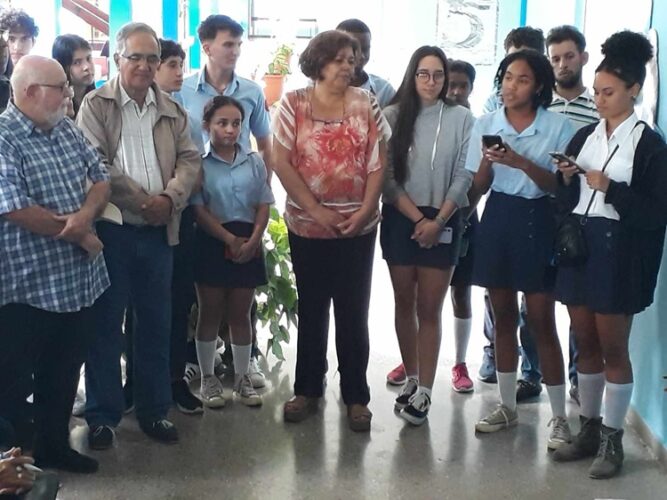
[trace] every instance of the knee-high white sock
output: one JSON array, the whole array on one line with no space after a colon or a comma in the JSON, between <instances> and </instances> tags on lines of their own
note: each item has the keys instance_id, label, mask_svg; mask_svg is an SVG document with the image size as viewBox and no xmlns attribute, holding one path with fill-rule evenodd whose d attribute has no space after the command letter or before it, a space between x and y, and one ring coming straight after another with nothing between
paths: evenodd
<instances>
[{"instance_id":1,"label":"knee-high white sock","mask_svg":"<svg viewBox=\"0 0 667 500\"><path fill-rule=\"evenodd\" d=\"M580 402L580 415L589 418L600 418L602 401L606 381L604 372L589 374L578 372L578 383Z\"/></svg>"},{"instance_id":2,"label":"knee-high white sock","mask_svg":"<svg viewBox=\"0 0 667 500\"><path fill-rule=\"evenodd\" d=\"M233 359L235 374L237 378L247 374L251 355L252 344L245 345L241 345L231 344Z\"/></svg>"},{"instance_id":3,"label":"knee-high white sock","mask_svg":"<svg viewBox=\"0 0 667 500\"><path fill-rule=\"evenodd\" d=\"M608 427L616 429L622 429L624 422L631 400L634 383L622 384L617 384L606 381L605 409L603 419L603 424Z\"/></svg>"},{"instance_id":4,"label":"knee-high white sock","mask_svg":"<svg viewBox=\"0 0 667 500\"><path fill-rule=\"evenodd\" d=\"M516 409L516 391L517 375L516 371L512 372L499 372L498 370L497 375L498 386L500 394L501 403L514 412Z\"/></svg>"},{"instance_id":5,"label":"knee-high white sock","mask_svg":"<svg viewBox=\"0 0 667 500\"><path fill-rule=\"evenodd\" d=\"M557 385L546 385L553 417L566 417L565 409L566 389L565 384L561 384Z\"/></svg>"},{"instance_id":6,"label":"knee-high white sock","mask_svg":"<svg viewBox=\"0 0 667 500\"><path fill-rule=\"evenodd\" d=\"M467 350L470 337L471 334L472 318L458 318L454 317L454 324L455 349L456 355L456 364L465 363Z\"/></svg>"},{"instance_id":7,"label":"knee-high white sock","mask_svg":"<svg viewBox=\"0 0 667 500\"><path fill-rule=\"evenodd\" d=\"M216 349L216 341L204 341L196 340L196 350L200 368L202 373L202 377L209 376L214 374L214 368Z\"/></svg>"}]
</instances>

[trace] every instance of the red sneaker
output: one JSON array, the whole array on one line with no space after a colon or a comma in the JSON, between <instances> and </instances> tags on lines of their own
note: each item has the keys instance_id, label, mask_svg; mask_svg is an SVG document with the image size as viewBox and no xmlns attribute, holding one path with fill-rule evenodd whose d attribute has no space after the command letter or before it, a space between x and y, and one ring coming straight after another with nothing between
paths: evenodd
<instances>
[{"instance_id":1,"label":"red sneaker","mask_svg":"<svg viewBox=\"0 0 667 500\"><path fill-rule=\"evenodd\" d=\"M469 376L466 364L465 363L461 363L456 365L452 369L452 385L453 389L457 392L464 393L468 393L473 392L474 386L472 381Z\"/></svg>"},{"instance_id":2,"label":"red sneaker","mask_svg":"<svg viewBox=\"0 0 667 500\"><path fill-rule=\"evenodd\" d=\"M387 384L398 386L402 385L406 382L407 378L406 372L403 364L401 364L395 368L388 373L386 378Z\"/></svg>"}]
</instances>

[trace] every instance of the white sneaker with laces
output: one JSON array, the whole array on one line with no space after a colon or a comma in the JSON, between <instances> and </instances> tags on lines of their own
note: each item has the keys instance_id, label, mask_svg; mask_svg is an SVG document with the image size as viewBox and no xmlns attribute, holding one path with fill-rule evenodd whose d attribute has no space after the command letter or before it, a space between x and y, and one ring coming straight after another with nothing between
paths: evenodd
<instances>
[{"instance_id":1,"label":"white sneaker with laces","mask_svg":"<svg viewBox=\"0 0 667 500\"><path fill-rule=\"evenodd\" d=\"M262 398L254 389L250 376L247 374L238 378L234 388L234 395L239 398L244 405L249 406L262 406Z\"/></svg>"},{"instance_id":2,"label":"white sneaker with laces","mask_svg":"<svg viewBox=\"0 0 667 500\"><path fill-rule=\"evenodd\" d=\"M512 410L502 404L498 404L494 411L476 423L475 428L476 432L489 433L495 432L518 424L518 414L516 410Z\"/></svg>"},{"instance_id":3,"label":"white sneaker with laces","mask_svg":"<svg viewBox=\"0 0 667 500\"><path fill-rule=\"evenodd\" d=\"M266 383L266 379L259 365L258 357L252 355L249 364L248 374L252 383L252 387L256 389L265 387Z\"/></svg>"},{"instance_id":4,"label":"white sneaker with laces","mask_svg":"<svg viewBox=\"0 0 667 500\"><path fill-rule=\"evenodd\" d=\"M223 396L223 388L219 379L214 375L210 375L201 378L200 398L205 406L212 408L220 408L225 406L225 400Z\"/></svg>"},{"instance_id":5,"label":"white sneaker with laces","mask_svg":"<svg viewBox=\"0 0 667 500\"><path fill-rule=\"evenodd\" d=\"M564 445L568 444L572 441L572 437L568 422L565 417L554 417L549 421L548 426L553 426L548 441L548 449L553 450L557 449Z\"/></svg>"}]
</instances>

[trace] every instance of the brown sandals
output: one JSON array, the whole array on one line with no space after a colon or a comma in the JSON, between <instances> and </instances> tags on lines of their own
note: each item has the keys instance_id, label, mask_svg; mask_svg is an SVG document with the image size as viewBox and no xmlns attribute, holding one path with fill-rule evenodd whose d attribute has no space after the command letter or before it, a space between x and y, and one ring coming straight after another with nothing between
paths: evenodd
<instances>
[{"instance_id":1,"label":"brown sandals","mask_svg":"<svg viewBox=\"0 0 667 500\"><path fill-rule=\"evenodd\" d=\"M283 408L284 422L290 422L297 423L302 421L312 414L316 413L319 405L319 398L302 396L298 395L293 397L285 403Z\"/></svg>"},{"instance_id":2,"label":"brown sandals","mask_svg":"<svg viewBox=\"0 0 667 500\"><path fill-rule=\"evenodd\" d=\"M370 432L372 413L367 406L359 404L353 404L348 406L347 412L349 428L355 432Z\"/></svg>"}]
</instances>

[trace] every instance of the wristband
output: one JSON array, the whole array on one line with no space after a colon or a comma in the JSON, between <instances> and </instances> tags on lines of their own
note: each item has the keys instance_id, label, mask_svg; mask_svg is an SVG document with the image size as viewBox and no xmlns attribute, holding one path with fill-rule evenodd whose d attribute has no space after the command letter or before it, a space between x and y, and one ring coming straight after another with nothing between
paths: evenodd
<instances>
[{"instance_id":1,"label":"wristband","mask_svg":"<svg viewBox=\"0 0 667 500\"><path fill-rule=\"evenodd\" d=\"M442 217L442 216L438 214L434 219L442 231L446 227L447 221L447 220Z\"/></svg>"},{"instance_id":2,"label":"wristband","mask_svg":"<svg viewBox=\"0 0 667 500\"><path fill-rule=\"evenodd\" d=\"M425 219L426 219L426 217L424 214L422 217L415 222L414 223L415 225L418 224Z\"/></svg>"}]
</instances>

